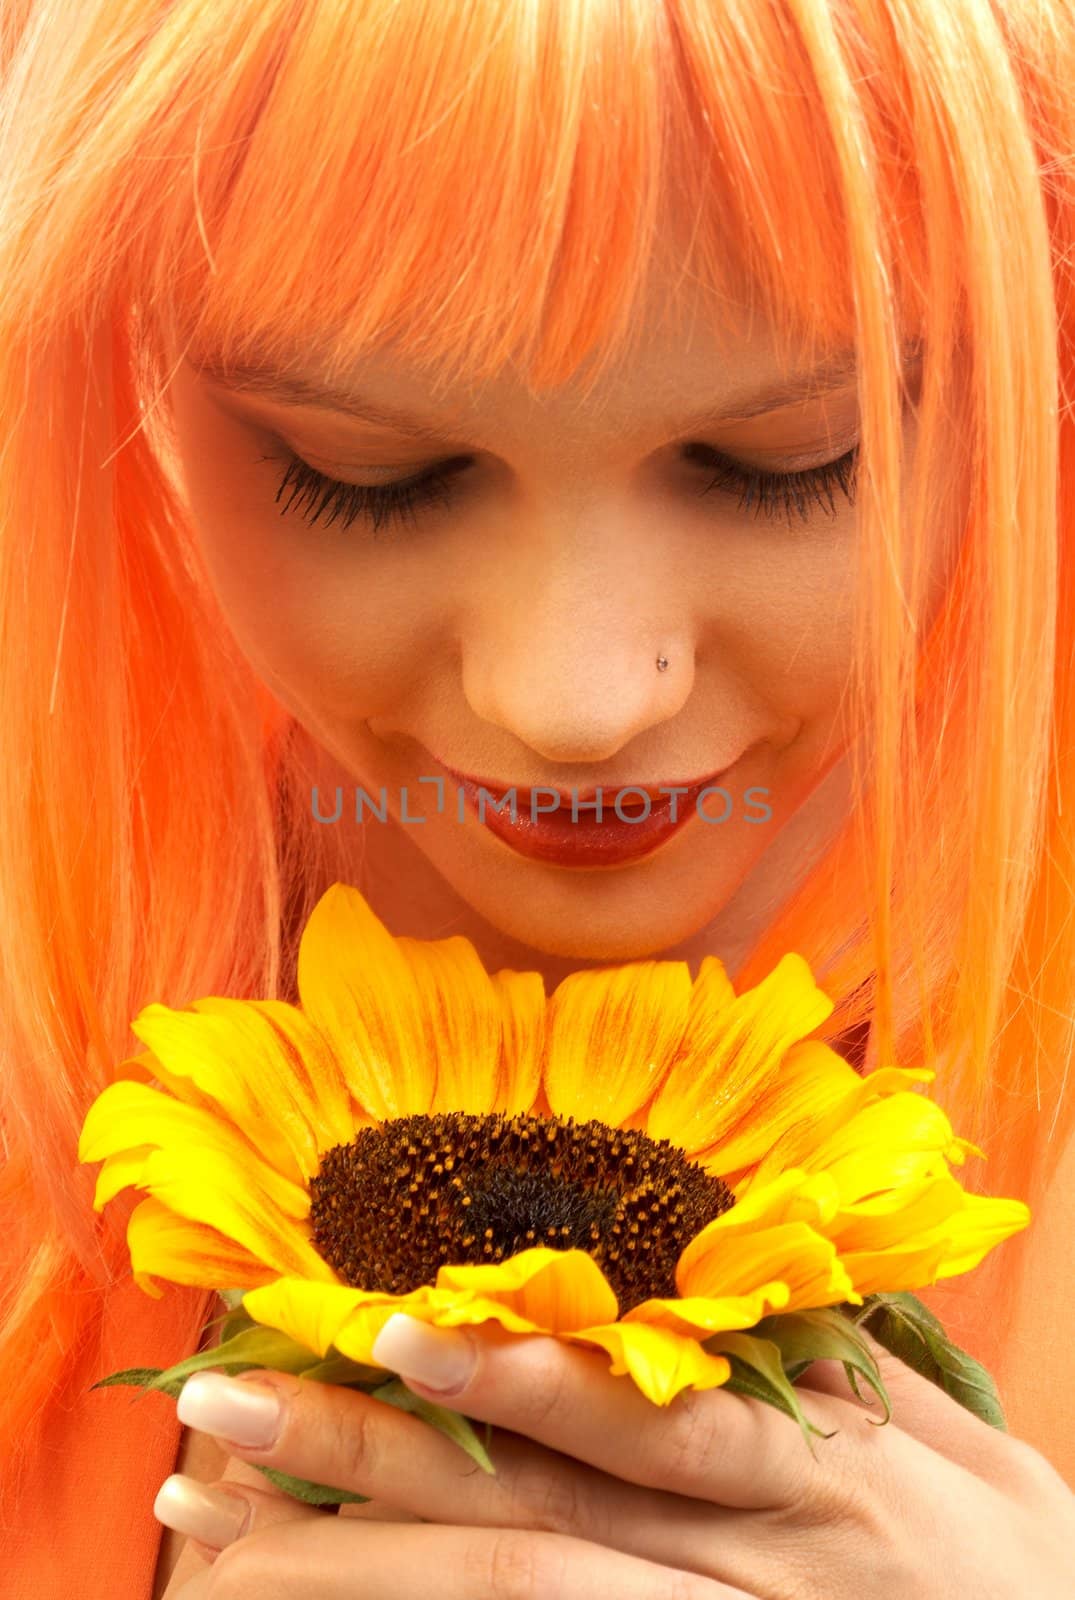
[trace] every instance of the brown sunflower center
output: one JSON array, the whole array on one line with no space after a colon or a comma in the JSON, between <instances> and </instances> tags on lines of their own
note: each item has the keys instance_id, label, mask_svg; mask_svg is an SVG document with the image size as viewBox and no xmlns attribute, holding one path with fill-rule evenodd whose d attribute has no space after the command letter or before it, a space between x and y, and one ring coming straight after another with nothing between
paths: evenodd
<instances>
[{"instance_id":1,"label":"brown sunflower center","mask_svg":"<svg viewBox=\"0 0 1075 1600\"><path fill-rule=\"evenodd\" d=\"M440 1264L496 1263L533 1246L586 1250L602 1268L616 1295L621 1313L653 1296L676 1296L675 1263L689 1239L735 1203L731 1191L666 1140L654 1140L641 1131L613 1129L596 1120L449 1113L398 1118L361 1130L351 1142L327 1150L311 1183L313 1244L347 1285L399 1295L435 1282Z\"/></svg>"}]
</instances>

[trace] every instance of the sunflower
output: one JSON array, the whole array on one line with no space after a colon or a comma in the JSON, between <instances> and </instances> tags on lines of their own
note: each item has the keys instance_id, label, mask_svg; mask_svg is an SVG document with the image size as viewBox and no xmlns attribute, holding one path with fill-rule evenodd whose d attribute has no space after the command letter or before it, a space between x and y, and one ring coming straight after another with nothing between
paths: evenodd
<instances>
[{"instance_id":1,"label":"sunflower","mask_svg":"<svg viewBox=\"0 0 1075 1600\"><path fill-rule=\"evenodd\" d=\"M487 970L465 937L428 941L392 936L356 889L338 882L323 895L303 929L298 960L299 1003L207 997L179 1010L150 1003L131 1025L145 1048L90 1106L80 1139L79 1160L99 1163L95 1210L130 1186L145 1193L130 1215L127 1238L135 1281L159 1297L156 1279L241 1292L246 1316L323 1358L331 1352L370 1368L377 1331L395 1310L444 1326L495 1322L510 1333L544 1333L600 1350L656 1404L728 1381L729 1358L706 1345L775 1314L862 1303L871 1292L908 1289L968 1270L1030 1218L1022 1202L967 1194L949 1171L978 1148L955 1136L944 1111L917 1089L933 1072L884 1066L863 1077L813 1033L834 1008L799 955L787 954L757 986L737 995L719 959L705 957L693 981L686 962L649 960L572 973L547 996L540 973Z\"/></svg>"}]
</instances>

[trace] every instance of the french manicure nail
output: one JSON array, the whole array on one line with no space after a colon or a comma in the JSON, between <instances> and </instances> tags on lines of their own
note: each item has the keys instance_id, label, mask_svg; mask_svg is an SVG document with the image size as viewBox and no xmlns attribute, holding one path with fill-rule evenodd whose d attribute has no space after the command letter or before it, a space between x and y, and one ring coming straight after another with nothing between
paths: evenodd
<instances>
[{"instance_id":1,"label":"french manicure nail","mask_svg":"<svg viewBox=\"0 0 1075 1600\"><path fill-rule=\"evenodd\" d=\"M251 1382L240 1383L224 1375L215 1373L197 1373L186 1382L177 1400L177 1414L181 1423L244 1448L261 1448L271 1445L278 1435L282 1419L282 1400L277 1390Z\"/></svg>"},{"instance_id":2,"label":"french manicure nail","mask_svg":"<svg viewBox=\"0 0 1075 1600\"><path fill-rule=\"evenodd\" d=\"M385 1322L374 1340L371 1351L374 1361L408 1379L412 1379L443 1394L453 1393L462 1389L472 1376L478 1355L473 1340L465 1330L433 1326L403 1313L394 1313Z\"/></svg>"},{"instance_id":3,"label":"french manicure nail","mask_svg":"<svg viewBox=\"0 0 1075 1600\"><path fill-rule=\"evenodd\" d=\"M155 1517L166 1526L186 1536L195 1538L220 1550L243 1535L252 1508L236 1496L207 1486L182 1474L174 1474L166 1479L157 1493L153 1509Z\"/></svg>"}]
</instances>

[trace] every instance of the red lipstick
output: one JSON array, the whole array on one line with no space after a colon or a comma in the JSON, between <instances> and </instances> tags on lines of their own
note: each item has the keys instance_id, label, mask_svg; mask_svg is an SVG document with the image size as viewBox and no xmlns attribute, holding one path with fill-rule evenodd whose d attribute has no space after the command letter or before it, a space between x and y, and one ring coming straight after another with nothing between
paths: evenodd
<instances>
[{"instance_id":1,"label":"red lipstick","mask_svg":"<svg viewBox=\"0 0 1075 1600\"><path fill-rule=\"evenodd\" d=\"M577 868L613 867L650 855L687 824L695 814L697 798L708 787L718 785L723 770L698 779L654 785L611 784L600 788L564 790L554 786L523 787L474 777L439 763L459 786L472 812L497 838L523 856L561 866Z\"/></svg>"}]
</instances>

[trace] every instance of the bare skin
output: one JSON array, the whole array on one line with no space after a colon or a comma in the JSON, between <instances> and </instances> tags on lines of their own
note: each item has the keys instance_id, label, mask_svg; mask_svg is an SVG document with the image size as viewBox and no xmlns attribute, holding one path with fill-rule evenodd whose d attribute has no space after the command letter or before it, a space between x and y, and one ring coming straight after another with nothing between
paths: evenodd
<instances>
[{"instance_id":1,"label":"bare skin","mask_svg":"<svg viewBox=\"0 0 1075 1600\"><path fill-rule=\"evenodd\" d=\"M229 626L254 669L311 736L324 809L341 785L352 876L393 929L426 937L465 933L489 966L534 967L552 981L587 963L660 955L692 960L716 953L733 971L845 815L849 795L838 711L849 674L857 510L841 489L797 512L759 515L734 487L702 492L720 461L785 474L837 461L858 443L856 383L743 420L687 426L702 408L744 409L741 398L817 368L817 355L787 369L766 329L715 333L705 302L681 292L673 315L668 284L654 271L650 333L584 399L573 385L536 399L509 369L478 391L444 393L384 351L355 359L352 390L380 406L405 407L451 435L440 446L333 411L283 404L207 377L196 348L168 352L177 452L200 548ZM433 760L520 788L681 784L718 771L735 802L727 822L692 821L651 856L619 867L583 870L524 859L451 803L436 813ZM280 488L288 451L339 482L383 486L461 460L450 504L418 507L413 525L308 521ZM354 785L386 790L392 824L354 824ZM951 552L937 535L930 606L941 598ZM768 820L749 822L743 797L749 788L767 791ZM904 422L908 461L913 456L915 409L907 404ZM402 824L400 794L406 785L409 812L425 822Z\"/></svg>"}]
</instances>

